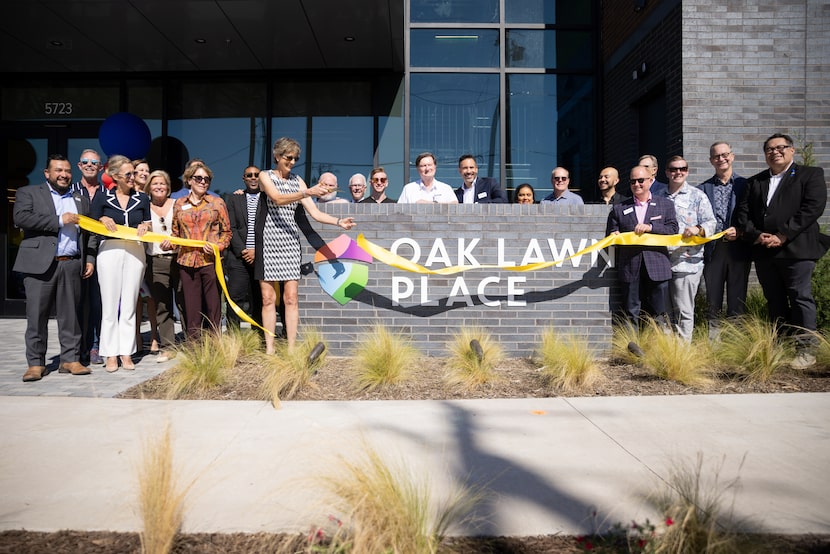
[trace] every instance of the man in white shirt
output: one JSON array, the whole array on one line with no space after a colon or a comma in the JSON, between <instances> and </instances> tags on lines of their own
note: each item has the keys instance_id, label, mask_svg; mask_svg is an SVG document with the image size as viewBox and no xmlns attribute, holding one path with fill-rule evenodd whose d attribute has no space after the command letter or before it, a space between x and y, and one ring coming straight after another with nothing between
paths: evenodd
<instances>
[{"instance_id":1,"label":"man in white shirt","mask_svg":"<svg viewBox=\"0 0 830 554\"><path fill-rule=\"evenodd\" d=\"M435 180L436 168L435 156L429 152L423 152L416 159L416 165L420 178L419 180L409 183L404 187L398 203L439 203L452 204L459 203L454 191L448 184Z\"/></svg>"}]
</instances>

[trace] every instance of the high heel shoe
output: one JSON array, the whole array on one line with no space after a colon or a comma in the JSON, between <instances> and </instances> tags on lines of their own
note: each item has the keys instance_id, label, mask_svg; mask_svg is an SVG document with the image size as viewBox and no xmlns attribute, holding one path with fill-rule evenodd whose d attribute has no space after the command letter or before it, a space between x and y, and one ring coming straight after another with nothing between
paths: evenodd
<instances>
[{"instance_id":1,"label":"high heel shoe","mask_svg":"<svg viewBox=\"0 0 830 554\"><path fill-rule=\"evenodd\" d=\"M132 360L129 356L121 356L121 367L126 370L135 370L135 366Z\"/></svg>"},{"instance_id":2,"label":"high heel shoe","mask_svg":"<svg viewBox=\"0 0 830 554\"><path fill-rule=\"evenodd\" d=\"M118 359L115 357L107 357L106 360L105 370L110 373L116 372L119 368L118 363Z\"/></svg>"}]
</instances>

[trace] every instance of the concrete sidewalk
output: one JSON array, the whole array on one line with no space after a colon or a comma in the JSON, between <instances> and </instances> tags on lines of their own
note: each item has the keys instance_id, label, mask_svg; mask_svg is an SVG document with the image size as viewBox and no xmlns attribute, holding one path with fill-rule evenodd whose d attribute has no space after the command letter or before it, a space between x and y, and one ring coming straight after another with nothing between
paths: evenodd
<instances>
[{"instance_id":1,"label":"concrete sidewalk","mask_svg":"<svg viewBox=\"0 0 830 554\"><path fill-rule=\"evenodd\" d=\"M668 478L673 464L693 466L699 453L704 457L703 475L712 476L720 467L720 482L741 481L734 498L735 514L749 531L782 533L830 533L830 394L711 395L439 401L288 402L277 411L267 402L119 400L111 397L170 366L142 359L134 372L108 373L97 367L89 377L53 373L37 383L22 383L24 320L0 320L0 529L138 531L141 526L137 512L137 470L147 440L171 424L177 466L183 481L193 483L188 499L185 526L187 532L304 531L335 513L326 500L321 478L341 466L340 455L353 460L367 443L393 464L404 464L416 475L426 475L439 498L459 483L481 487L491 493L478 510L479 524L454 530L455 534L526 535L591 532L594 524L607 525L658 516L644 498ZM734 497L725 495L727 509Z\"/></svg>"},{"instance_id":2,"label":"concrete sidewalk","mask_svg":"<svg viewBox=\"0 0 830 554\"><path fill-rule=\"evenodd\" d=\"M185 532L304 531L333 511L325 502L321 478L339 466L338 456L354 457L365 440L393 463L405 463L417 475L427 475L440 497L457 481L484 487L492 494L477 512L483 518L479 526L456 529L454 533L495 535L578 534L592 530L591 514L595 509L601 524L657 516L643 499L678 461L693 465L698 453L704 454L704 472L709 475L719 467L722 483L739 476L741 487L735 498L735 515L754 531L785 533L830 533L830 479L826 478L830 459L830 393L771 395L697 396L444 401L285 402L279 411L264 402L182 401L5 397L0 404L0 491L0 528L51 531L62 529L138 531L136 476L144 441L171 422L176 462L184 481L194 480L186 512Z\"/></svg>"}]
</instances>

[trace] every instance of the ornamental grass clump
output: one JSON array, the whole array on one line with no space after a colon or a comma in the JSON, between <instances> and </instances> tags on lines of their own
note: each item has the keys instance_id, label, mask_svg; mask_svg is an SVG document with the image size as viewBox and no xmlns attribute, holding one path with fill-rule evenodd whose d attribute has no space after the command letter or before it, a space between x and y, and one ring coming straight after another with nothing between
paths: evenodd
<instances>
[{"instance_id":1,"label":"ornamental grass clump","mask_svg":"<svg viewBox=\"0 0 830 554\"><path fill-rule=\"evenodd\" d=\"M697 339L689 343L678 335L667 331L654 320L649 320L645 329L642 334L642 341L640 345L644 352L641 363L653 375L659 378L673 381L690 386L702 385L710 382L715 371L712 355L708 340Z\"/></svg>"},{"instance_id":2,"label":"ornamental grass clump","mask_svg":"<svg viewBox=\"0 0 830 554\"><path fill-rule=\"evenodd\" d=\"M188 340L177 348L176 365L171 371L169 398L174 399L186 394L193 394L197 395L225 383L231 370L237 363L249 339L243 339L239 333L230 333L226 335L205 330L198 339Z\"/></svg>"},{"instance_id":3,"label":"ornamental grass clump","mask_svg":"<svg viewBox=\"0 0 830 554\"><path fill-rule=\"evenodd\" d=\"M412 345L410 336L393 332L381 324L376 324L360 333L352 353L355 370L355 387L359 390L374 390L380 387L401 382L408 377L410 368L415 364L418 356L418 350Z\"/></svg>"},{"instance_id":4,"label":"ornamental grass clump","mask_svg":"<svg viewBox=\"0 0 830 554\"><path fill-rule=\"evenodd\" d=\"M464 388L471 389L497 380L498 376L495 369L504 359L504 352L500 345L493 340L491 334L478 327L465 327L452 336L448 344L449 355L446 362L447 372L447 381L453 385L459 385Z\"/></svg>"},{"instance_id":5,"label":"ornamental grass clump","mask_svg":"<svg viewBox=\"0 0 830 554\"><path fill-rule=\"evenodd\" d=\"M143 527L140 536L143 554L166 554L172 551L174 540L181 528L183 520L185 496L190 487L181 487L175 470L169 423L157 438L145 441L142 459L138 468L138 489L139 512Z\"/></svg>"},{"instance_id":6,"label":"ornamental grass clump","mask_svg":"<svg viewBox=\"0 0 830 554\"><path fill-rule=\"evenodd\" d=\"M670 465L666 488L655 496L654 500L657 508L663 513L667 521L672 522L659 537L651 552L671 554L696 554L700 553L727 554L751 551L735 530L732 506L724 506L728 496L732 496L732 504L739 489L739 477L724 482L721 477L724 462L723 458L710 475L704 475L704 457L699 453L695 462L676 462Z\"/></svg>"},{"instance_id":7,"label":"ornamental grass clump","mask_svg":"<svg viewBox=\"0 0 830 554\"><path fill-rule=\"evenodd\" d=\"M260 394L262 398L270 400L275 408L279 408L281 399L287 400L293 398L303 387L307 386L315 373L324 362L326 357L326 344L322 335L317 328L310 327L303 330L302 339L296 343L293 349L289 349L287 343L283 341L277 341L275 345L275 353L271 355L262 353L258 354L257 359L265 374L264 378L260 387Z\"/></svg>"},{"instance_id":8,"label":"ornamental grass clump","mask_svg":"<svg viewBox=\"0 0 830 554\"><path fill-rule=\"evenodd\" d=\"M780 337L775 325L764 318L754 315L746 315L739 318L723 322L718 340L713 344L714 356L724 372L735 375L744 380L754 382L765 382L785 369L792 357L792 346Z\"/></svg>"},{"instance_id":9,"label":"ornamental grass clump","mask_svg":"<svg viewBox=\"0 0 830 554\"><path fill-rule=\"evenodd\" d=\"M815 354L816 358L816 365L821 368L827 369L830 368L830 331L824 331L819 335L819 339Z\"/></svg>"},{"instance_id":10,"label":"ornamental grass clump","mask_svg":"<svg viewBox=\"0 0 830 554\"><path fill-rule=\"evenodd\" d=\"M568 392L579 392L587 390L599 381L603 377L594 352L590 349L587 337L570 334L561 335L551 328L546 328L541 335L541 343L536 353L537 360L541 365L541 372L550 386L556 389Z\"/></svg>"},{"instance_id":11,"label":"ornamental grass clump","mask_svg":"<svg viewBox=\"0 0 830 554\"><path fill-rule=\"evenodd\" d=\"M482 495L459 487L445 499L435 499L427 477L414 474L404 463L389 465L370 445L363 445L362 454L356 460L340 459L337 473L324 477L325 486L334 498L334 507L346 517L336 519L337 527L332 538L326 537L328 545L320 548L321 552L349 552L365 554L433 554L438 552L451 526L466 522Z\"/></svg>"},{"instance_id":12,"label":"ornamental grass clump","mask_svg":"<svg viewBox=\"0 0 830 554\"><path fill-rule=\"evenodd\" d=\"M630 350L629 345L633 344L638 346L643 339L638 328L627 321L618 320L613 327L611 346L611 359L615 361L627 364L639 364L640 360L639 356Z\"/></svg>"}]
</instances>

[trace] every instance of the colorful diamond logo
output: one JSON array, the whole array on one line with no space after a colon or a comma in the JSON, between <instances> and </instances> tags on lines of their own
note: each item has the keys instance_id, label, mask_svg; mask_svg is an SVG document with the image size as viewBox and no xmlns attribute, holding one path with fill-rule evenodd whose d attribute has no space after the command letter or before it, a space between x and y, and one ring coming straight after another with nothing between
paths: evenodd
<instances>
[{"instance_id":1,"label":"colorful diamond logo","mask_svg":"<svg viewBox=\"0 0 830 554\"><path fill-rule=\"evenodd\" d=\"M341 305L344 305L356 297L365 287L368 282L368 264L373 262L372 257L355 242L345 234L341 235L318 250L315 255L314 262L318 264L317 269L318 280L321 287L325 292Z\"/></svg>"}]
</instances>

